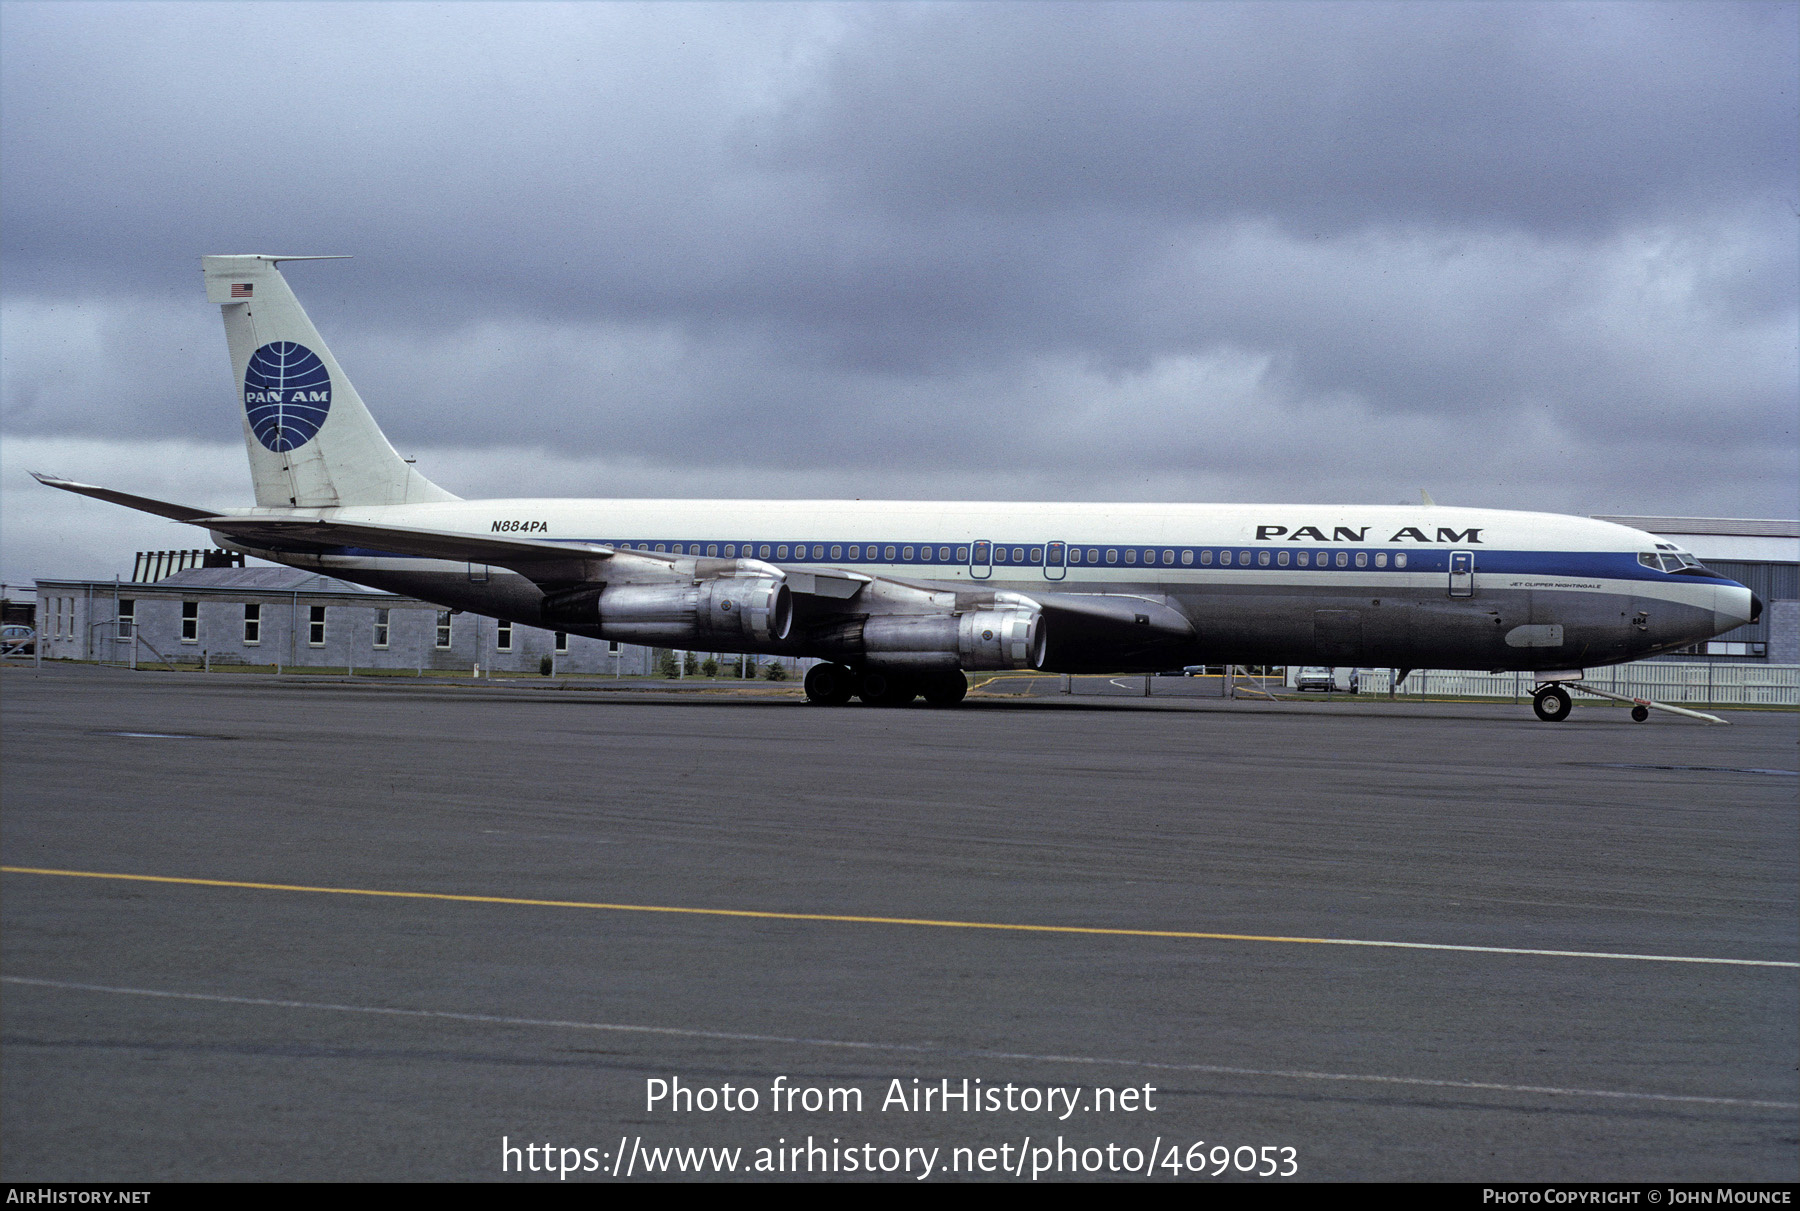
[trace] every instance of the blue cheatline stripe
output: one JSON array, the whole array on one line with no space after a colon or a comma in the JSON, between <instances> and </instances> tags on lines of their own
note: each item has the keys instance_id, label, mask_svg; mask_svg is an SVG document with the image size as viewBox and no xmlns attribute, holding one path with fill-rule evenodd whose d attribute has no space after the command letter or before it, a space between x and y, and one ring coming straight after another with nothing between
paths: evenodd
<instances>
[{"instance_id":1,"label":"blue cheatline stripe","mask_svg":"<svg viewBox=\"0 0 1800 1211\"><path fill-rule=\"evenodd\" d=\"M1248 544L1233 546L1082 546L1078 558L1052 567L1067 568L1071 573L1164 570L1204 572L1412 574L1448 572L1450 551L1319 546L1291 547ZM687 539L567 539L543 537L540 541L604 545L626 550L720 558L755 558L787 564L910 566L962 569L970 564L969 543L869 542L746 543ZM1735 583L1716 574L1670 574L1641 566L1634 552L1564 552L1473 549L1476 575L1528 575L1673 583L1696 580ZM994 570L1042 570L1042 558L1032 560L1033 543L994 543ZM327 550L326 554L366 558L443 558L400 555L371 548L346 546ZM1098 552L1098 560L1089 561L1089 551Z\"/></svg>"}]
</instances>

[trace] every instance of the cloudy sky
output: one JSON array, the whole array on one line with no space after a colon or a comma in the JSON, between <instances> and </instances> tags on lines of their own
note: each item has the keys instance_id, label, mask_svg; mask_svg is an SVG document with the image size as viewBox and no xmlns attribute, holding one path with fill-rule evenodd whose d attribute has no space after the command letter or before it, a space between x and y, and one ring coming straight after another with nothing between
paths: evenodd
<instances>
[{"instance_id":1,"label":"cloudy sky","mask_svg":"<svg viewBox=\"0 0 1800 1211\"><path fill-rule=\"evenodd\" d=\"M37 487L28 467L202 506L251 503L221 323L204 299L198 257L211 252L353 253L354 261L287 266L289 280L393 441L431 477L461 495L810 496L1369 502L1417 500L1588 513L1795 516L1800 414L1800 8L1788 3L1442 4L110 4L3 2L0 11L0 547L5 580L128 572L135 549L201 545L201 532Z\"/></svg>"}]
</instances>

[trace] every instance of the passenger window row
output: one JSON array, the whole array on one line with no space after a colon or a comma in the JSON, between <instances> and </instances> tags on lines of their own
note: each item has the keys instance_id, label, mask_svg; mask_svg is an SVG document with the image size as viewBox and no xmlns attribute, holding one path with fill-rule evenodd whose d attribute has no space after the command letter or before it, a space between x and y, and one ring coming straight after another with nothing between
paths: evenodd
<instances>
[{"instance_id":1,"label":"passenger window row","mask_svg":"<svg viewBox=\"0 0 1800 1211\"><path fill-rule=\"evenodd\" d=\"M1409 560L1406 552L1325 550L1180 548L1067 548L1068 565L1181 566L1336 568L1406 568ZM618 548L696 556L806 561L965 564L971 560L971 545L896 544L668 543L620 542ZM996 565L1043 565L1046 547L991 545L991 561ZM1656 556L1640 555L1640 562L1656 568ZM1054 560L1057 543L1050 548Z\"/></svg>"}]
</instances>

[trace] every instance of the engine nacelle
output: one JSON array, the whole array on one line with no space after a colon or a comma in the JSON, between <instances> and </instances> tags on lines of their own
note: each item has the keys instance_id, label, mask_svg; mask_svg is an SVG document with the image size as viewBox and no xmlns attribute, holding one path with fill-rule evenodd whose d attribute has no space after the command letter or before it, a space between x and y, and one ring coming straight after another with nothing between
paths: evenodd
<instances>
[{"instance_id":1,"label":"engine nacelle","mask_svg":"<svg viewBox=\"0 0 1800 1211\"><path fill-rule=\"evenodd\" d=\"M1047 636L1042 617L1036 610L1014 608L972 611L959 615L877 615L867 618L862 631L862 655L869 667L918 671L945 670L989 670L1037 667L1043 662Z\"/></svg>"},{"instance_id":2,"label":"engine nacelle","mask_svg":"<svg viewBox=\"0 0 1800 1211\"><path fill-rule=\"evenodd\" d=\"M1041 614L1034 610L1011 608L968 612L959 617L959 652L964 670L1038 668L1044 663L1047 644L1047 628Z\"/></svg>"},{"instance_id":3,"label":"engine nacelle","mask_svg":"<svg viewBox=\"0 0 1800 1211\"><path fill-rule=\"evenodd\" d=\"M623 584L567 595L545 611L561 621L597 624L607 639L644 645L699 648L715 645L720 649L755 648L786 640L792 623L792 594L782 579L766 576L729 576L685 584Z\"/></svg>"}]
</instances>

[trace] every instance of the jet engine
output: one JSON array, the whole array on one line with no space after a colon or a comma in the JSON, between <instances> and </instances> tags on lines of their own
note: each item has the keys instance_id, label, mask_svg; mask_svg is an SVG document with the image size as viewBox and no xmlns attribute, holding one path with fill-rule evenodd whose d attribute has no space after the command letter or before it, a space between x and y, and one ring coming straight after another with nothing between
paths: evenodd
<instances>
[{"instance_id":1,"label":"jet engine","mask_svg":"<svg viewBox=\"0 0 1800 1211\"><path fill-rule=\"evenodd\" d=\"M649 583L586 587L546 598L543 609L547 622L597 626L606 639L645 645L728 650L755 648L786 640L792 623L792 594L780 577L755 575L722 577L685 584Z\"/></svg>"},{"instance_id":2,"label":"jet engine","mask_svg":"<svg viewBox=\"0 0 1800 1211\"><path fill-rule=\"evenodd\" d=\"M902 615L873 615L862 626L861 645L864 662L871 668L914 671L947 670L987 670L1038 667L1044 658L1047 634L1040 612L1023 608L973 610L962 614Z\"/></svg>"}]
</instances>

